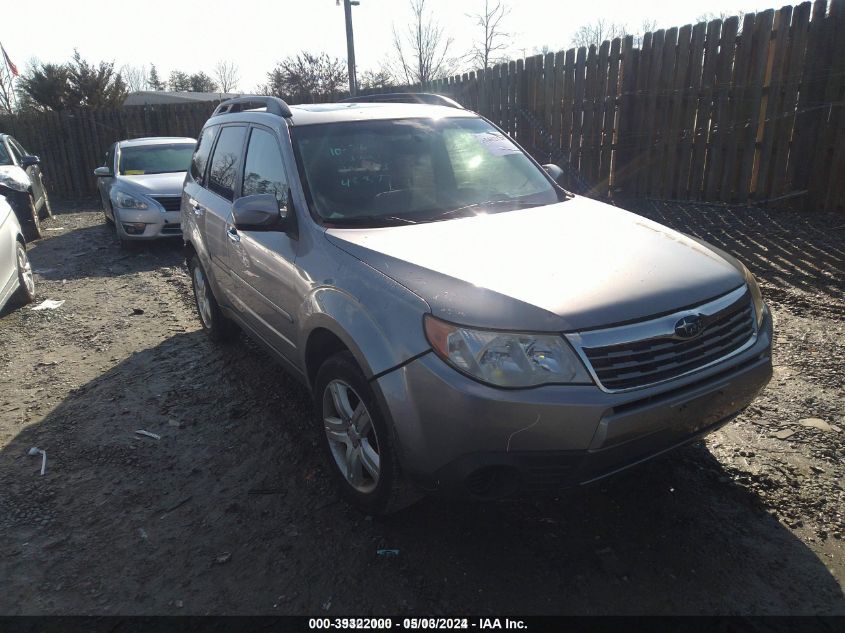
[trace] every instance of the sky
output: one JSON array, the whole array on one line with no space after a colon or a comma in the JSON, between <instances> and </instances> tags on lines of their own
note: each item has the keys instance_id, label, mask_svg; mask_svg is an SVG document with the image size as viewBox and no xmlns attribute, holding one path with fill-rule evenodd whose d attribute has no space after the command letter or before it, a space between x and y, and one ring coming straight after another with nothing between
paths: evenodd
<instances>
[{"instance_id":1,"label":"sky","mask_svg":"<svg viewBox=\"0 0 845 633\"><path fill-rule=\"evenodd\" d=\"M174 69L212 74L215 64L222 59L236 63L240 70L239 91L249 92L265 81L266 74L279 60L305 50L347 59L343 9L332 0L146 0L106 3L101 0L41 0L36 4L14 0L0 0L0 40L14 63L23 70L32 59L58 63L69 60L76 47L87 61L113 61L116 66L155 64L163 79ZM516 58L548 45L552 51L569 48L577 27L601 19L628 24L635 33L645 18L655 20L659 28L688 24L704 13L756 11L780 6L772 0L656 0L649 2L626 0L502 0L511 10L502 27L508 32L509 57ZM377 67L393 55L392 28L405 29L410 15L408 0L360 0L360 6L352 8L358 73ZM475 32L470 14L479 13L485 0L426 0L430 11L454 40L455 51L465 53L471 48Z\"/></svg>"}]
</instances>

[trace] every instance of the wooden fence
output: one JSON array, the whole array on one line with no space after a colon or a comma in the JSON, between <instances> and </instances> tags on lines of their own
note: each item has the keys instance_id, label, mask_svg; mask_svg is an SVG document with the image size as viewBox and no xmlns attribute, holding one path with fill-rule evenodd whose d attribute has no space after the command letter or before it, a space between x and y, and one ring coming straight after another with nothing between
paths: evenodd
<instances>
[{"instance_id":1,"label":"wooden fence","mask_svg":"<svg viewBox=\"0 0 845 633\"><path fill-rule=\"evenodd\" d=\"M845 0L819 1L734 18L647 33L637 47L632 37L603 42L600 46L538 55L433 82L425 90L449 95L498 124L543 162L555 162L565 169L569 188L596 196L629 196L710 201L784 203L804 209L845 209ZM116 139L152 135L197 135L214 104L193 104L78 111L0 118L0 129L16 135L25 146L42 156L52 191L68 197L94 193L93 172L107 146ZM420 89L408 85L384 91Z\"/></svg>"},{"instance_id":2,"label":"wooden fence","mask_svg":"<svg viewBox=\"0 0 845 633\"><path fill-rule=\"evenodd\" d=\"M60 197L77 198L96 194L96 181L92 172L97 166L102 165L107 148L117 140L147 136L184 136L196 138L217 103L203 103L132 106L108 109L76 109L57 112L36 113L0 117L0 130L17 138L25 148L41 157L46 184L51 193Z\"/></svg>"},{"instance_id":3,"label":"wooden fence","mask_svg":"<svg viewBox=\"0 0 845 633\"><path fill-rule=\"evenodd\" d=\"M451 96L499 125L542 161L553 161L566 169L570 188L599 196L630 196L727 202L782 201L808 209L845 209L845 0L817 0L790 7L737 17L647 33L637 48L632 37L605 42L600 45L540 55L433 82L427 89Z\"/></svg>"}]
</instances>

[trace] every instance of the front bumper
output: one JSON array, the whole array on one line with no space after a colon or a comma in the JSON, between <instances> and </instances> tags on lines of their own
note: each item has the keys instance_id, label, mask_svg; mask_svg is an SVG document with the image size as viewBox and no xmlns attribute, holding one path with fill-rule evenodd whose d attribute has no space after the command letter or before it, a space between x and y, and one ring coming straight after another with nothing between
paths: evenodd
<instances>
[{"instance_id":1,"label":"front bumper","mask_svg":"<svg viewBox=\"0 0 845 633\"><path fill-rule=\"evenodd\" d=\"M115 210L117 231L123 240L147 240L168 237L177 237L182 235L181 226L181 211L162 211L155 209L135 210L119 208ZM127 231L123 224L134 224L137 223L144 223L143 233L134 234Z\"/></svg>"},{"instance_id":2,"label":"front bumper","mask_svg":"<svg viewBox=\"0 0 845 633\"><path fill-rule=\"evenodd\" d=\"M407 475L426 490L465 493L485 497L503 496L517 491L554 490L594 481L646 460L715 430L743 410L768 382L772 375L771 354L772 331L771 316L767 311L755 344L730 360L656 387L618 394L606 393L595 386L547 386L530 389L506 390L489 387L463 376L430 353L374 381L376 394L393 424L400 459Z\"/></svg>"}]
</instances>

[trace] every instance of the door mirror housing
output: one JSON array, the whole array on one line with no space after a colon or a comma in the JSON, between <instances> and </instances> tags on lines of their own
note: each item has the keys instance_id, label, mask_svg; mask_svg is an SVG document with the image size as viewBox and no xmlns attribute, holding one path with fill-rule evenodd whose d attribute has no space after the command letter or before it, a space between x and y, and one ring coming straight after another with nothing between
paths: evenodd
<instances>
[{"instance_id":1,"label":"door mirror housing","mask_svg":"<svg viewBox=\"0 0 845 633\"><path fill-rule=\"evenodd\" d=\"M95 169L93 173L95 177L109 177L113 175L110 168L106 166L100 166Z\"/></svg>"},{"instance_id":2,"label":"door mirror housing","mask_svg":"<svg viewBox=\"0 0 845 633\"><path fill-rule=\"evenodd\" d=\"M548 174L558 185L562 185L564 173L562 169L558 165L554 164L545 164L542 166Z\"/></svg>"},{"instance_id":3,"label":"door mirror housing","mask_svg":"<svg viewBox=\"0 0 845 633\"><path fill-rule=\"evenodd\" d=\"M280 207L277 199L274 194L265 193L246 196L237 199L233 204L232 210L233 216L233 223L236 229L242 230L265 231L288 231L289 225L290 206Z\"/></svg>"},{"instance_id":4,"label":"door mirror housing","mask_svg":"<svg viewBox=\"0 0 845 633\"><path fill-rule=\"evenodd\" d=\"M21 167L26 168L37 165L41 162L39 157L35 155L25 155L21 157Z\"/></svg>"}]
</instances>

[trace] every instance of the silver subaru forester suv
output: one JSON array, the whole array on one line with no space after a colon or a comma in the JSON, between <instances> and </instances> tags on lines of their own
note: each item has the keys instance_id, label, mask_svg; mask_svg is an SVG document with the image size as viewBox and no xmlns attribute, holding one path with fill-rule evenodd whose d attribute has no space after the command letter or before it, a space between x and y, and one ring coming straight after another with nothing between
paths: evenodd
<instances>
[{"instance_id":1,"label":"silver subaru forester suv","mask_svg":"<svg viewBox=\"0 0 845 633\"><path fill-rule=\"evenodd\" d=\"M541 166L490 121L459 107L406 103L342 103L291 107L272 97L246 97L221 103L202 130L185 183L181 204L183 235L200 319L213 340L231 339L239 328L264 346L312 392L327 460L344 496L367 513L390 512L427 493L448 492L493 499L521 492L551 491L595 481L716 430L746 407L771 378L772 319L753 277L739 261L712 246L615 207L569 193L556 184L557 167Z\"/></svg>"}]
</instances>

